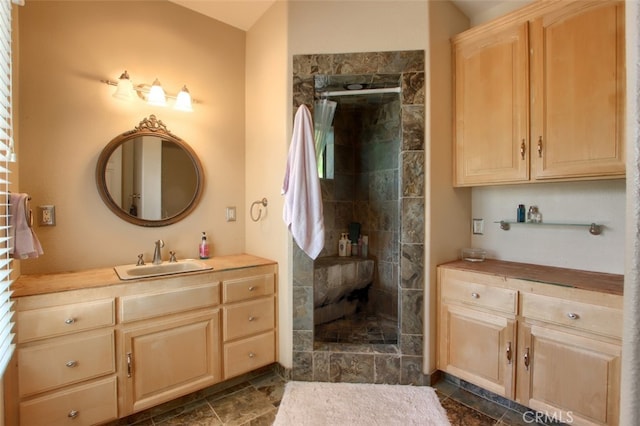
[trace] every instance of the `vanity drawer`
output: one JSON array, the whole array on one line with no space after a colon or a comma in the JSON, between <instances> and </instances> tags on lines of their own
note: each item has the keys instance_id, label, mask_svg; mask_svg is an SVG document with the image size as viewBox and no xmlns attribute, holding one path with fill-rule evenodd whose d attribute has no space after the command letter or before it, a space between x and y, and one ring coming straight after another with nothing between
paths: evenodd
<instances>
[{"instance_id":1,"label":"vanity drawer","mask_svg":"<svg viewBox=\"0 0 640 426\"><path fill-rule=\"evenodd\" d=\"M482 274L465 273L458 271L443 270L441 277L441 299L446 303L450 303L475 306L511 314L516 314L518 290L501 287L496 287L489 285L491 283L481 283L476 281L490 282L494 277Z\"/></svg>"},{"instance_id":2,"label":"vanity drawer","mask_svg":"<svg viewBox=\"0 0 640 426\"><path fill-rule=\"evenodd\" d=\"M42 426L71 424L78 425L93 425L117 419L117 392L116 377L114 376L90 383L76 386L42 397L20 403L20 424L24 426Z\"/></svg>"},{"instance_id":3,"label":"vanity drawer","mask_svg":"<svg viewBox=\"0 0 640 426\"><path fill-rule=\"evenodd\" d=\"M275 362L275 335L274 330L263 334L224 345L224 379L236 376Z\"/></svg>"},{"instance_id":4,"label":"vanity drawer","mask_svg":"<svg viewBox=\"0 0 640 426\"><path fill-rule=\"evenodd\" d=\"M275 325L275 320L274 297L269 297L261 299L242 303L224 308L223 313L224 317L223 321L224 329L223 333L224 341L228 341L242 337L273 329Z\"/></svg>"},{"instance_id":5,"label":"vanity drawer","mask_svg":"<svg viewBox=\"0 0 640 426\"><path fill-rule=\"evenodd\" d=\"M216 306L220 303L220 286L219 282L203 284L202 285L155 293L126 296L119 299L120 307L120 322L125 323L198 309Z\"/></svg>"},{"instance_id":6,"label":"vanity drawer","mask_svg":"<svg viewBox=\"0 0 640 426\"><path fill-rule=\"evenodd\" d=\"M570 327L576 329L586 331L617 338L622 338L622 310L603 306L536 294L522 294L522 313L523 317Z\"/></svg>"},{"instance_id":7,"label":"vanity drawer","mask_svg":"<svg viewBox=\"0 0 640 426\"><path fill-rule=\"evenodd\" d=\"M223 302L228 303L246 300L262 296L270 295L274 293L275 274L266 274L264 275L260 275L237 279L229 280L223 282Z\"/></svg>"},{"instance_id":8,"label":"vanity drawer","mask_svg":"<svg viewBox=\"0 0 640 426\"><path fill-rule=\"evenodd\" d=\"M18 342L21 343L54 336L58 336L101 327L111 326L115 324L115 307L114 298L36 309L17 312L17 330Z\"/></svg>"},{"instance_id":9,"label":"vanity drawer","mask_svg":"<svg viewBox=\"0 0 640 426\"><path fill-rule=\"evenodd\" d=\"M18 349L19 377L19 384L20 396L26 396L53 389L115 372L115 357L114 334L113 330L103 330L85 333L77 336L60 338Z\"/></svg>"}]
</instances>

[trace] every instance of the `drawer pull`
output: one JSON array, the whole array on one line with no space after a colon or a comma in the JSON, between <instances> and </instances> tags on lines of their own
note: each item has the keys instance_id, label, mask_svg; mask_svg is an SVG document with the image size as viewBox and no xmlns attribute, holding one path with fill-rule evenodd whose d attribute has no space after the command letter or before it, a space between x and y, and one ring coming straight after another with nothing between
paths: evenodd
<instances>
[{"instance_id":1,"label":"drawer pull","mask_svg":"<svg viewBox=\"0 0 640 426\"><path fill-rule=\"evenodd\" d=\"M72 419L76 419L79 414L79 411L75 410L71 410L68 414L68 417Z\"/></svg>"},{"instance_id":2,"label":"drawer pull","mask_svg":"<svg viewBox=\"0 0 640 426\"><path fill-rule=\"evenodd\" d=\"M64 321L65 323L65 324L69 325L74 324L76 320L74 319L76 318L69 318Z\"/></svg>"},{"instance_id":3,"label":"drawer pull","mask_svg":"<svg viewBox=\"0 0 640 426\"><path fill-rule=\"evenodd\" d=\"M254 286L250 286L248 289L248 291L252 292L253 291L257 288Z\"/></svg>"},{"instance_id":4,"label":"drawer pull","mask_svg":"<svg viewBox=\"0 0 640 426\"><path fill-rule=\"evenodd\" d=\"M572 312L568 312L570 313L567 313L567 317L573 320L576 320L580 318L578 314Z\"/></svg>"},{"instance_id":5,"label":"drawer pull","mask_svg":"<svg viewBox=\"0 0 640 426\"><path fill-rule=\"evenodd\" d=\"M65 363L66 367L72 368L76 367L78 363L74 360L72 360Z\"/></svg>"},{"instance_id":6,"label":"drawer pull","mask_svg":"<svg viewBox=\"0 0 640 426\"><path fill-rule=\"evenodd\" d=\"M253 316L249 316L248 321L252 322L255 321L256 318Z\"/></svg>"},{"instance_id":7,"label":"drawer pull","mask_svg":"<svg viewBox=\"0 0 640 426\"><path fill-rule=\"evenodd\" d=\"M471 296L475 299L479 299L480 295L478 293L474 292L470 294L472 295Z\"/></svg>"},{"instance_id":8,"label":"drawer pull","mask_svg":"<svg viewBox=\"0 0 640 426\"><path fill-rule=\"evenodd\" d=\"M506 353L506 357L508 364L511 364L512 358L512 353L511 342L507 342Z\"/></svg>"},{"instance_id":9,"label":"drawer pull","mask_svg":"<svg viewBox=\"0 0 640 426\"><path fill-rule=\"evenodd\" d=\"M252 352L251 351L248 355L249 358L254 358L256 355Z\"/></svg>"},{"instance_id":10,"label":"drawer pull","mask_svg":"<svg viewBox=\"0 0 640 426\"><path fill-rule=\"evenodd\" d=\"M529 350L531 349L527 348L526 347L525 351L523 359L524 359L524 363L526 371L529 371L530 359Z\"/></svg>"}]
</instances>

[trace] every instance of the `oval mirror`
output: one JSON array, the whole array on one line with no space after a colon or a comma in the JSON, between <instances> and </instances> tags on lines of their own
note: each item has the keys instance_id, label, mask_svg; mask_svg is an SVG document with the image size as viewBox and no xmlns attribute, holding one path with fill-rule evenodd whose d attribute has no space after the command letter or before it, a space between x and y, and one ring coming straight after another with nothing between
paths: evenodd
<instances>
[{"instance_id":1,"label":"oval mirror","mask_svg":"<svg viewBox=\"0 0 640 426\"><path fill-rule=\"evenodd\" d=\"M99 194L110 210L126 221L136 225L153 227L169 225L183 219L195 208L201 197L203 189L203 170L201 164L194 151L181 139L167 130L166 126L152 114L140 122L138 126L117 136L106 145L99 157L96 168L96 182Z\"/></svg>"}]
</instances>

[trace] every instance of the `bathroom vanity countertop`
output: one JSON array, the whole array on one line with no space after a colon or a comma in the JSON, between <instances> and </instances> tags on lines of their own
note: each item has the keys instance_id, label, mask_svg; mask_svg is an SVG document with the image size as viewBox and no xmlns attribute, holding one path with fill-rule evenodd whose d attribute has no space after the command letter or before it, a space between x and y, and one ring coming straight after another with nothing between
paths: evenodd
<instances>
[{"instance_id":1,"label":"bathroom vanity countertop","mask_svg":"<svg viewBox=\"0 0 640 426\"><path fill-rule=\"evenodd\" d=\"M602 273L557 267L529 264L489 259L481 262L472 262L461 260L450 262L440 265L450 268L477 272L510 278L551 284L617 295L622 295L624 276L617 274Z\"/></svg>"},{"instance_id":2,"label":"bathroom vanity countertop","mask_svg":"<svg viewBox=\"0 0 640 426\"><path fill-rule=\"evenodd\" d=\"M169 275L123 281L117 275L113 267L90 269L78 271L64 272L45 274L34 274L22 275L11 285L12 297L18 297L89 288L134 283L143 281L156 280L171 277L176 277L176 275ZM186 275L218 272L251 267L276 264L275 261L247 254L214 257L203 261L214 268L211 270L201 271L180 275Z\"/></svg>"}]
</instances>

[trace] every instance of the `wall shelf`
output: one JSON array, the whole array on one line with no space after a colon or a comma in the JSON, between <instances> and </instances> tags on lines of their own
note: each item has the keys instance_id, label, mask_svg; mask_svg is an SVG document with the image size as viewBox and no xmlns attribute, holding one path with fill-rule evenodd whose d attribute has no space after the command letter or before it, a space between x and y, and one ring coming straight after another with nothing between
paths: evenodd
<instances>
[{"instance_id":1,"label":"wall shelf","mask_svg":"<svg viewBox=\"0 0 640 426\"><path fill-rule=\"evenodd\" d=\"M508 231L512 225L521 226L521 225L532 226L551 227L556 226L560 226L579 227L588 228L589 233L593 235L600 235L602 231L603 225L594 223L581 223L559 222L520 222L506 220L496 221L494 223L499 223L502 230Z\"/></svg>"}]
</instances>

